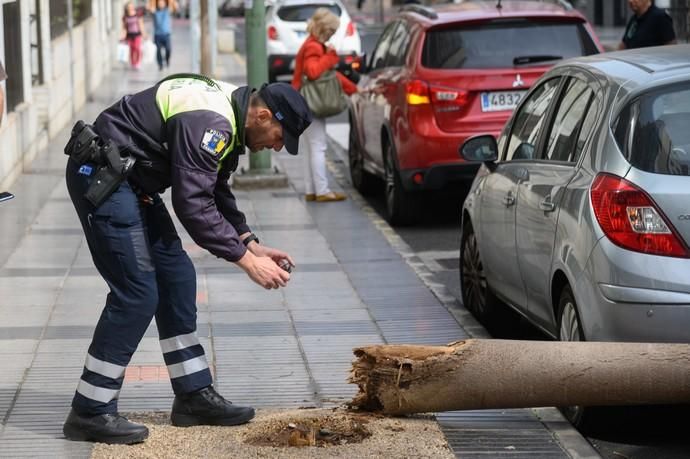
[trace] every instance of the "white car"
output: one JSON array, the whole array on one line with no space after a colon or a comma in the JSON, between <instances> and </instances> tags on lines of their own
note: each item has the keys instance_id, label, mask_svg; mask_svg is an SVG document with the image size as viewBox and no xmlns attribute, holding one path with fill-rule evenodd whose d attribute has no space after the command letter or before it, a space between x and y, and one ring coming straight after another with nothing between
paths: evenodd
<instances>
[{"instance_id":1,"label":"white car","mask_svg":"<svg viewBox=\"0 0 690 459\"><path fill-rule=\"evenodd\" d=\"M307 36L307 22L318 8L325 7L340 17L340 27L329 41L334 47L339 55L349 61L353 55L358 57L361 53L361 40L355 24L352 20L345 7L339 0L322 0L318 1L300 0L278 0L267 8L266 16L267 38L267 48L269 72L269 81L286 80L291 79L294 69L294 59L300 47Z\"/></svg>"}]
</instances>

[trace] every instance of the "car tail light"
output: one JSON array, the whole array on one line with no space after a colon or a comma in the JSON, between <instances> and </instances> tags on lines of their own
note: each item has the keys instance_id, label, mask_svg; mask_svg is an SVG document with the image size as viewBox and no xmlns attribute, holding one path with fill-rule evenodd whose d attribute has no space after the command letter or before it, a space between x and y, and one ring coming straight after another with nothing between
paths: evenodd
<instances>
[{"instance_id":1,"label":"car tail light","mask_svg":"<svg viewBox=\"0 0 690 459\"><path fill-rule=\"evenodd\" d=\"M592 204L596 218L606 236L614 243L624 248L638 252L657 255L688 258L690 254L684 244L659 208L645 192L632 183L620 177L609 174L598 174L595 179L590 190Z\"/></svg>"},{"instance_id":2,"label":"car tail light","mask_svg":"<svg viewBox=\"0 0 690 459\"><path fill-rule=\"evenodd\" d=\"M458 110L468 103L468 92L461 89L430 85L423 81L419 80L412 80L406 84L406 100L409 105L419 105L432 103L434 107L441 111L445 111Z\"/></svg>"},{"instance_id":3,"label":"car tail light","mask_svg":"<svg viewBox=\"0 0 690 459\"><path fill-rule=\"evenodd\" d=\"M349 22L347 26L345 36L348 37L354 36L356 31L355 25L353 22Z\"/></svg>"},{"instance_id":4,"label":"car tail light","mask_svg":"<svg viewBox=\"0 0 690 459\"><path fill-rule=\"evenodd\" d=\"M430 104L429 89L428 84L423 81L419 80L412 80L406 84L406 100L409 105L415 105Z\"/></svg>"},{"instance_id":5,"label":"car tail light","mask_svg":"<svg viewBox=\"0 0 690 459\"><path fill-rule=\"evenodd\" d=\"M268 28L268 39L271 40L278 40L279 38L278 32L275 26L271 25Z\"/></svg>"}]
</instances>

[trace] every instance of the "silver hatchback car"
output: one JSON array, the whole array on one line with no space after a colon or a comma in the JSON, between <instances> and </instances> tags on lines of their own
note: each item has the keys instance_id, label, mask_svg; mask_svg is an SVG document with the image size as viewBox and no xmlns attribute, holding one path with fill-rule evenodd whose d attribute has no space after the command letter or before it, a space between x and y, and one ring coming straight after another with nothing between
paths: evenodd
<instances>
[{"instance_id":1,"label":"silver hatchback car","mask_svg":"<svg viewBox=\"0 0 690 459\"><path fill-rule=\"evenodd\" d=\"M554 338L564 340L663 342L690 342L690 109L690 45L677 45L597 55L563 62L544 75L516 109L497 141L490 135L471 138L460 149L467 160L484 161L463 204L460 261L460 276L464 303L481 321L495 320L500 299Z\"/></svg>"}]
</instances>

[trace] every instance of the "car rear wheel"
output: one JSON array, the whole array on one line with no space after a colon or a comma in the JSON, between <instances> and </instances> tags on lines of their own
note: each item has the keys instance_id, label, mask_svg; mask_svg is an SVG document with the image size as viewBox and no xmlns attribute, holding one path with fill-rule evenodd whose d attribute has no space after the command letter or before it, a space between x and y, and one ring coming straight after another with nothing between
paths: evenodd
<instances>
[{"instance_id":1,"label":"car rear wheel","mask_svg":"<svg viewBox=\"0 0 690 459\"><path fill-rule=\"evenodd\" d=\"M348 147L348 151L350 174L353 185L362 195L371 195L376 185L374 176L368 173L364 168L364 158L360 146L356 128L350 116L350 125Z\"/></svg>"},{"instance_id":2,"label":"car rear wheel","mask_svg":"<svg viewBox=\"0 0 690 459\"><path fill-rule=\"evenodd\" d=\"M503 317L498 317L502 306L500 301L493 293L488 284L485 271L475 233L471 224L467 224L463 228L462 239L460 251L460 279L463 304L475 317L481 323L488 328L494 328Z\"/></svg>"},{"instance_id":3,"label":"car rear wheel","mask_svg":"<svg viewBox=\"0 0 690 459\"><path fill-rule=\"evenodd\" d=\"M561 291L558 307L559 341L586 341L582 330L577 307L571 287L566 284ZM568 406L559 408L565 417L576 427L580 429L586 428L589 416L588 415L589 409L583 406Z\"/></svg>"},{"instance_id":4,"label":"car rear wheel","mask_svg":"<svg viewBox=\"0 0 690 459\"><path fill-rule=\"evenodd\" d=\"M389 143L387 143L384 150L385 188L387 219L390 224L394 226L401 226L415 223L419 217L420 205L420 197L418 194L407 192L403 187L401 179L394 160L395 151L393 146Z\"/></svg>"}]
</instances>

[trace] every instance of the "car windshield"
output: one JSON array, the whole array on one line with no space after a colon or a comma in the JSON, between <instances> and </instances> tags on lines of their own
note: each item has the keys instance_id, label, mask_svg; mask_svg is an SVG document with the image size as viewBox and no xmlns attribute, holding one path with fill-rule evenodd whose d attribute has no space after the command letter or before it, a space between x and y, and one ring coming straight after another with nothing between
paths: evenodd
<instances>
[{"instance_id":1,"label":"car windshield","mask_svg":"<svg viewBox=\"0 0 690 459\"><path fill-rule=\"evenodd\" d=\"M635 167L644 171L659 174L689 176L690 170L690 82L679 85L674 85L648 93L635 101L624 111L619 118L616 130L616 138L622 150L627 151L622 146L628 145L627 155L631 164ZM625 132L631 124L624 119L637 118L631 133Z\"/></svg>"},{"instance_id":2,"label":"car windshield","mask_svg":"<svg viewBox=\"0 0 690 459\"><path fill-rule=\"evenodd\" d=\"M427 32L423 50L422 63L426 68L449 69L472 68L509 68L530 65L542 65L559 59L594 54L599 52L582 23L564 23L523 21L499 22L468 26L461 24L456 24Z\"/></svg>"},{"instance_id":3,"label":"car windshield","mask_svg":"<svg viewBox=\"0 0 690 459\"><path fill-rule=\"evenodd\" d=\"M277 14L281 20L291 22L307 22L318 8L326 8L338 16L340 16L342 12L340 7L335 4L325 4L311 3L309 4L289 5L285 5L278 9Z\"/></svg>"}]
</instances>

